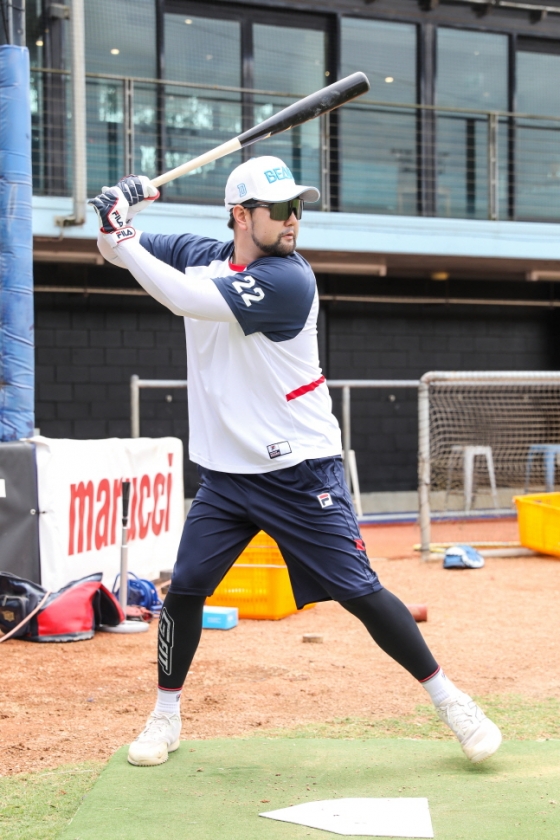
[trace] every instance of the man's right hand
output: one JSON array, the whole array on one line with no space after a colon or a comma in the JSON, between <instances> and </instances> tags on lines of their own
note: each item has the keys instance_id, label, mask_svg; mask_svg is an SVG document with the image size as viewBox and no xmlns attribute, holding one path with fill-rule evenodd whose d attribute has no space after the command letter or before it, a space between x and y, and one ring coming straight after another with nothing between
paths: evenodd
<instances>
[{"instance_id":1,"label":"man's right hand","mask_svg":"<svg viewBox=\"0 0 560 840\"><path fill-rule=\"evenodd\" d=\"M126 219L127 223L139 212L160 196L159 190L153 185L147 176L143 176L129 175L118 181L116 187L121 190L130 208ZM104 187L103 193L110 192L116 189Z\"/></svg>"}]
</instances>

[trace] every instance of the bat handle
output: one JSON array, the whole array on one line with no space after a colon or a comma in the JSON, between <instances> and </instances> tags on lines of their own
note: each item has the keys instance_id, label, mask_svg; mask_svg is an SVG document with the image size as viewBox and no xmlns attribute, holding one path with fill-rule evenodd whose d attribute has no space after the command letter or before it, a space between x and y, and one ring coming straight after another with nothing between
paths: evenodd
<instances>
[{"instance_id":1,"label":"bat handle","mask_svg":"<svg viewBox=\"0 0 560 840\"><path fill-rule=\"evenodd\" d=\"M159 187L183 175L193 171L213 161L239 150L241 146L240 140L236 137L223 144L161 175L154 178L151 182L155 187Z\"/></svg>"}]
</instances>

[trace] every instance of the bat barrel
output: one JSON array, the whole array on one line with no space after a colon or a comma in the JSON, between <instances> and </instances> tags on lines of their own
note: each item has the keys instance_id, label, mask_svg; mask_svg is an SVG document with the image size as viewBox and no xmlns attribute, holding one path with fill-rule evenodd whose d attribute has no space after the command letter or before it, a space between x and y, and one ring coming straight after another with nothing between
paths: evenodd
<instances>
[{"instance_id":1,"label":"bat barrel","mask_svg":"<svg viewBox=\"0 0 560 840\"><path fill-rule=\"evenodd\" d=\"M238 136L241 147L246 147L260 140L297 126L328 112L353 99L367 92L370 88L369 81L364 73L356 72L298 101Z\"/></svg>"},{"instance_id":2,"label":"bat barrel","mask_svg":"<svg viewBox=\"0 0 560 840\"><path fill-rule=\"evenodd\" d=\"M153 179L152 184L158 187L211 162L267 137L275 135L322 115L367 92L371 88L365 73L356 72L298 101L240 135L213 149Z\"/></svg>"}]
</instances>

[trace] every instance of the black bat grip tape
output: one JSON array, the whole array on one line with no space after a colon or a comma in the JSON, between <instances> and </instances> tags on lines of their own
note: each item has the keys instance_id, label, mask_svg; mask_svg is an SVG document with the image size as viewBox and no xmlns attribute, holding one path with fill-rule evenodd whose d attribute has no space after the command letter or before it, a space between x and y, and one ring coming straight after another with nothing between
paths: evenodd
<instances>
[{"instance_id":1,"label":"black bat grip tape","mask_svg":"<svg viewBox=\"0 0 560 840\"><path fill-rule=\"evenodd\" d=\"M128 523L128 518L130 495L130 489L131 485L130 481L122 481L122 523L123 527L126 527Z\"/></svg>"}]
</instances>

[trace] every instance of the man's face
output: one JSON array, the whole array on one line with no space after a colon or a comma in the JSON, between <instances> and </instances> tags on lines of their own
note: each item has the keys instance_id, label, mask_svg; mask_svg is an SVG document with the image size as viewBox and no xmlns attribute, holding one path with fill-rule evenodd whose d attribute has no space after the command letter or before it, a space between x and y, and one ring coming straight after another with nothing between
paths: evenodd
<instances>
[{"instance_id":1,"label":"man's face","mask_svg":"<svg viewBox=\"0 0 560 840\"><path fill-rule=\"evenodd\" d=\"M265 207L257 207L249 213L248 228L254 244L266 255L284 257L294 252L296 248L299 223L293 212L286 221L275 221L271 219L269 210Z\"/></svg>"}]
</instances>

